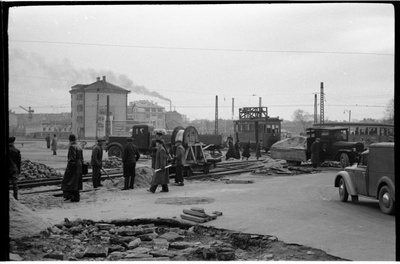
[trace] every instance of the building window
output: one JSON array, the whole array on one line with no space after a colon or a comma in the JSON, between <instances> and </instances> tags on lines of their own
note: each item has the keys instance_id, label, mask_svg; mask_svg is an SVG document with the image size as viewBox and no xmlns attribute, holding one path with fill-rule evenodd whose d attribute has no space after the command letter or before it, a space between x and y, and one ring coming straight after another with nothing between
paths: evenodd
<instances>
[{"instance_id":1,"label":"building window","mask_svg":"<svg viewBox=\"0 0 400 264\"><path fill-rule=\"evenodd\" d=\"M76 97L77 100L83 100L83 94L77 94Z\"/></svg>"},{"instance_id":2,"label":"building window","mask_svg":"<svg viewBox=\"0 0 400 264\"><path fill-rule=\"evenodd\" d=\"M79 112L83 112L83 106L84 105L80 104L78 105L77 106L77 111Z\"/></svg>"},{"instance_id":3,"label":"building window","mask_svg":"<svg viewBox=\"0 0 400 264\"><path fill-rule=\"evenodd\" d=\"M161 118L159 119L163 118L162 114L158 114L158 118Z\"/></svg>"},{"instance_id":4,"label":"building window","mask_svg":"<svg viewBox=\"0 0 400 264\"><path fill-rule=\"evenodd\" d=\"M79 123L83 123L83 116L77 116L77 122Z\"/></svg>"},{"instance_id":5,"label":"building window","mask_svg":"<svg viewBox=\"0 0 400 264\"><path fill-rule=\"evenodd\" d=\"M146 114L146 116L145 114L146 118L150 118L150 114Z\"/></svg>"}]
</instances>

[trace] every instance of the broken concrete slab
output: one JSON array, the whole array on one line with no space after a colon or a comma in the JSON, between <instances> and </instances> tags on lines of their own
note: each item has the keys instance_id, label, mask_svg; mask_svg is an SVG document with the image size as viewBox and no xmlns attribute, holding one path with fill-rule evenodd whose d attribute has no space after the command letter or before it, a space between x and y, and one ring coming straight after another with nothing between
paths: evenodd
<instances>
[{"instance_id":1,"label":"broken concrete slab","mask_svg":"<svg viewBox=\"0 0 400 264\"><path fill-rule=\"evenodd\" d=\"M208 222L210 220L207 218L203 218L189 215L183 214L182 214L179 216L183 219L195 222L200 223Z\"/></svg>"},{"instance_id":2,"label":"broken concrete slab","mask_svg":"<svg viewBox=\"0 0 400 264\"><path fill-rule=\"evenodd\" d=\"M169 242L182 241L183 239L183 237L174 232L168 232L166 233L165 233L159 236L159 238L163 238L167 240Z\"/></svg>"},{"instance_id":3,"label":"broken concrete slab","mask_svg":"<svg viewBox=\"0 0 400 264\"><path fill-rule=\"evenodd\" d=\"M90 246L87 248L86 249L84 253L84 257L96 258L97 257L107 257L108 253L108 247L106 247L99 245L93 245L95 246Z\"/></svg>"},{"instance_id":4,"label":"broken concrete slab","mask_svg":"<svg viewBox=\"0 0 400 264\"><path fill-rule=\"evenodd\" d=\"M141 243L141 239L139 238L137 238L135 239L130 242L129 241L128 248L129 249L133 249L139 247Z\"/></svg>"}]
</instances>

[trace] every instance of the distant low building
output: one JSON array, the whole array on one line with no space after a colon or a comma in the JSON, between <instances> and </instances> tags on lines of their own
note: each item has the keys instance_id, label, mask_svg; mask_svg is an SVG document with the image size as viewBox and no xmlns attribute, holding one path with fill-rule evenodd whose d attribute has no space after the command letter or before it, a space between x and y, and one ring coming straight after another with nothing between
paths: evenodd
<instances>
[{"instance_id":1,"label":"distant low building","mask_svg":"<svg viewBox=\"0 0 400 264\"><path fill-rule=\"evenodd\" d=\"M166 129L169 130L173 130L175 127L184 125L184 122L181 114L180 114L176 111L169 111L167 112L166 113Z\"/></svg>"},{"instance_id":2,"label":"distant low building","mask_svg":"<svg viewBox=\"0 0 400 264\"><path fill-rule=\"evenodd\" d=\"M114 121L119 120L126 121L128 117L128 111L127 102L130 91L110 83L106 81L106 76L103 76L101 81L99 76L94 83L88 84L79 84L72 86L72 90L70 90L71 98L72 131L79 138L100 138L106 135L105 119L107 115L107 95L109 98L109 118Z\"/></svg>"},{"instance_id":3,"label":"distant low building","mask_svg":"<svg viewBox=\"0 0 400 264\"><path fill-rule=\"evenodd\" d=\"M152 101L144 100L137 100L139 101L129 102L129 111L128 115L129 119L136 121L140 123L146 123L151 124L157 129L165 129L166 125L165 124L165 108Z\"/></svg>"}]
</instances>

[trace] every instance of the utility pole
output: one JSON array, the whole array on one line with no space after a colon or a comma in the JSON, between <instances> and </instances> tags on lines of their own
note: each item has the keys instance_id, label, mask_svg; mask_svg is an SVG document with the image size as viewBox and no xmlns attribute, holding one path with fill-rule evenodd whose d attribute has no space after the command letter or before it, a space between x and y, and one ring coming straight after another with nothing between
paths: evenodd
<instances>
[{"instance_id":1,"label":"utility pole","mask_svg":"<svg viewBox=\"0 0 400 264\"><path fill-rule=\"evenodd\" d=\"M321 82L321 86L320 90L321 88L320 101L320 124L324 125L324 91L323 82Z\"/></svg>"},{"instance_id":2,"label":"utility pole","mask_svg":"<svg viewBox=\"0 0 400 264\"><path fill-rule=\"evenodd\" d=\"M232 98L232 121L234 118L234 98Z\"/></svg>"},{"instance_id":3,"label":"utility pole","mask_svg":"<svg viewBox=\"0 0 400 264\"><path fill-rule=\"evenodd\" d=\"M349 124L351 121L351 110L344 110L343 114L344 112L344 115L347 111L349 114Z\"/></svg>"},{"instance_id":4,"label":"utility pole","mask_svg":"<svg viewBox=\"0 0 400 264\"><path fill-rule=\"evenodd\" d=\"M318 123L317 114L317 93L315 93L314 96L314 124L317 124Z\"/></svg>"},{"instance_id":5,"label":"utility pole","mask_svg":"<svg viewBox=\"0 0 400 264\"><path fill-rule=\"evenodd\" d=\"M109 114L110 116L109 109L109 95L107 95L107 111L106 115L107 113L106 120L106 136L107 140L110 134L110 119Z\"/></svg>"},{"instance_id":6,"label":"utility pole","mask_svg":"<svg viewBox=\"0 0 400 264\"><path fill-rule=\"evenodd\" d=\"M218 95L216 95L215 108L215 129L214 131L215 135L218 135Z\"/></svg>"}]
</instances>

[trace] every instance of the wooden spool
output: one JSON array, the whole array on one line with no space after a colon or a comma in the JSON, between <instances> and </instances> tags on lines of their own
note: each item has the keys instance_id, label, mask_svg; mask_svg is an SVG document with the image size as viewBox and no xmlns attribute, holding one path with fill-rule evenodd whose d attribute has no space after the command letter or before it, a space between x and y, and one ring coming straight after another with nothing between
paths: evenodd
<instances>
[{"instance_id":1,"label":"wooden spool","mask_svg":"<svg viewBox=\"0 0 400 264\"><path fill-rule=\"evenodd\" d=\"M187 148L187 146L191 146L195 144L200 142L199 137L199 135L195 127L191 126L184 128L180 126L177 126L173 131L171 138L171 144L174 145L177 141L181 141L184 147Z\"/></svg>"}]
</instances>

